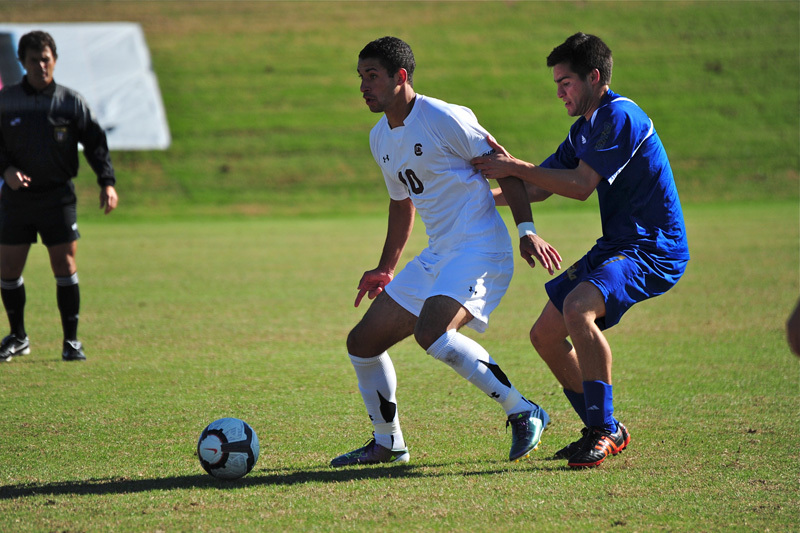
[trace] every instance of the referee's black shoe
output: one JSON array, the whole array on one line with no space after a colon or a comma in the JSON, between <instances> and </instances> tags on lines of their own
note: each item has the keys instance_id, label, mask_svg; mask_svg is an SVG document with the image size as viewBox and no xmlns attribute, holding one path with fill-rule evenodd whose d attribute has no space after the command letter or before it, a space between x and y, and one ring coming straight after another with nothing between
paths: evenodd
<instances>
[{"instance_id":1,"label":"referee's black shoe","mask_svg":"<svg viewBox=\"0 0 800 533\"><path fill-rule=\"evenodd\" d=\"M77 340L65 340L63 345L62 360L65 361L83 361L87 359L83 351L82 343Z\"/></svg>"},{"instance_id":2,"label":"referee's black shoe","mask_svg":"<svg viewBox=\"0 0 800 533\"><path fill-rule=\"evenodd\" d=\"M10 362L14 356L26 355L30 353L30 344L27 336L21 339L19 339L15 334L10 334L4 338L0 344L0 362Z\"/></svg>"}]
</instances>

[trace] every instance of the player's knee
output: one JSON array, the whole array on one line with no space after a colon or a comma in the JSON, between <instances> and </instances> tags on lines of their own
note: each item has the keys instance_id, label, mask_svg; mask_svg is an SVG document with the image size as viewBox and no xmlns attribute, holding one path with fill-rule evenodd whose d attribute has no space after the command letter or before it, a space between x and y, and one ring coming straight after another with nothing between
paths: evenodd
<instances>
[{"instance_id":1,"label":"player's knee","mask_svg":"<svg viewBox=\"0 0 800 533\"><path fill-rule=\"evenodd\" d=\"M593 310L587 307L582 299L570 296L565 299L563 306L563 313L564 321L568 331L574 328L583 326L594 321L596 314Z\"/></svg>"},{"instance_id":2,"label":"player's knee","mask_svg":"<svg viewBox=\"0 0 800 533\"><path fill-rule=\"evenodd\" d=\"M551 347L560 343L564 339L556 334L552 328L538 321L531 327L529 334L530 341L537 353L541 355L549 352Z\"/></svg>"},{"instance_id":3,"label":"player's knee","mask_svg":"<svg viewBox=\"0 0 800 533\"><path fill-rule=\"evenodd\" d=\"M539 324L537 321L531 328L529 332L529 338L532 345L535 349L539 352L545 343L545 339L543 333L543 328L539 326Z\"/></svg>"},{"instance_id":4,"label":"player's knee","mask_svg":"<svg viewBox=\"0 0 800 533\"><path fill-rule=\"evenodd\" d=\"M346 343L347 349L349 354L353 355L358 356L362 353L363 349L361 341L361 337L359 333L359 327L358 325L350 331L347 337Z\"/></svg>"}]
</instances>

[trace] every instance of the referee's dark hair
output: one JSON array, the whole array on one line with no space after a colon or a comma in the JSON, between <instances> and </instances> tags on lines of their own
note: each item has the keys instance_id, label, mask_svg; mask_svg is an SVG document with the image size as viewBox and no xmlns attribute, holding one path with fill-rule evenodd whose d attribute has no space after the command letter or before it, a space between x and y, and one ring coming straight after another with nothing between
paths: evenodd
<instances>
[{"instance_id":1,"label":"referee's dark hair","mask_svg":"<svg viewBox=\"0 0 800 533\"><path fill-rule=\"evenodd\" d=\"M28 49L32 49L36 51L42 51L45 47L49 47L52 53L54 60L58 58L55 41L49 33L42 31L32 31L22 36L19 42L17 53L19 61L24 63L26 53Z\"/></svg>"}]
</instances>

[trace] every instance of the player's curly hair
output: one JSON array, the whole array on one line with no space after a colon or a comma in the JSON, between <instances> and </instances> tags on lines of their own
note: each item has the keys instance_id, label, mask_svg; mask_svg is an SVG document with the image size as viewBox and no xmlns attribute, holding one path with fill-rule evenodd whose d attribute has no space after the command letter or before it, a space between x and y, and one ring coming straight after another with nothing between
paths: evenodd
<instances>
[{"instance_id":1,"label":"player's curly hair","mask_svg":"<svg viewBox=\"0 0 800 533\"><path fill-rule=\"evenodd\" d=\"M366 45L359 54L359 60L370 58L378 59L380 63L387 71L390 76L396 74L400 68L405 69L408 75L408 81L409 85L413 86L413 74L415 67L415 61L413 53L410 46L402 40L396 37L387 36L375 40Z\"/></svg>"},{"instance_id":2,"label":"player's curly hair","mask_svg":"<svg viewBox=\"0 0 800 533\"><path fill-rule=\"evenodd\" d=\"M49 47L52 53L54 59L57 59L57 51L55 42L53 38L49 33L42 31L32 31L22 36L19 42L17 53L18 57L21 62L24 62L27 50L31 49L38 52L44 50L45 47Z\"/></svg>"},{"instance_id":3,"label":"player's curly hair","mask_svg":"<svg viewBox=\"0 0 800 533\"><path fill-rule=\"evenodd\" d=\"M547 59L547 66L552 68L556 65L566 63L570 65L570 69L584 79L595 69L599 71L601 84L605 85L610 83L612 74L613 62L611 49L598 37L580 32L571 36L562 44L553 49Z\"/></svg>"}]
</instances>

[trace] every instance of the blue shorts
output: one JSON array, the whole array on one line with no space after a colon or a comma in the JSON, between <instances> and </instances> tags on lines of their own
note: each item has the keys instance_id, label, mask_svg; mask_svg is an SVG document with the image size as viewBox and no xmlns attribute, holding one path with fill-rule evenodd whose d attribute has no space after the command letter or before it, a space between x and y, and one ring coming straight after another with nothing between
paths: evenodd
<instances>
[{"instance_id":1,"label":"blue shorts","mask_svg":"<svg viewBox=\"0 0 800 533\"><path fill-rule=\"evenodd\" d=\"M595 321L601 329L607 329L617 324L625 312L636 303L664 293L676 284L685 271L688 259L667 260L637 249L623 249L610 252L593 249L556 278L545 284L545 288L551 301L562 314L564 301L570 292L583 282L593 283L601 292L605 300L606 314Z\"/></svg>"}]
</instances>

